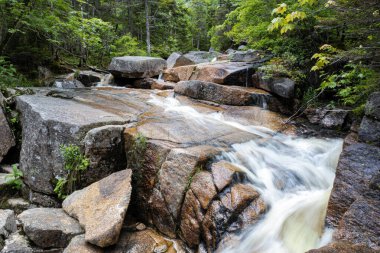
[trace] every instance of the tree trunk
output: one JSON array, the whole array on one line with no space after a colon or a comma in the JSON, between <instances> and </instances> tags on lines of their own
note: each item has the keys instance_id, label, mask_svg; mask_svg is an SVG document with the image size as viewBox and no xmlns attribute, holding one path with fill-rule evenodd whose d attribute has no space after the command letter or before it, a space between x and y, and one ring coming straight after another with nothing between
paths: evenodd
<instances>
[{"instance_id":1,"label":"tree trunk","mask_svg":"<svg viewBox=\"0 0 380 253\"><path fill-rule=\"evenodd\" d=\"M150 32L149 15L149 9L148 0L145 0L145 8L146 24L146 39L147 49L147 53L150 57L151 53L151 49Z\"/></svg>"}]
</instances>

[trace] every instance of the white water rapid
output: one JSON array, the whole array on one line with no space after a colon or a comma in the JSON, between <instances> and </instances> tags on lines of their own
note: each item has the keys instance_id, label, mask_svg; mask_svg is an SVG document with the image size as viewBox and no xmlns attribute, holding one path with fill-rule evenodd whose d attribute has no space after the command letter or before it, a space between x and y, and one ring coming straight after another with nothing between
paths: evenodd
<instances>
[{"instance_id":1,"label":"white water rapid","mask_svg":"<svg viewBox=\"0 0 380 253\"><path fill-rule=\"evenodd\" d=\"M224 120L222 115L218 113L206 114L197 112L193 107L181 105L179 101L173 98L164 98L153 97L149 102L164 108L166 113L175 113L180 114L192 123L204 125L211 121L218 124L224 124L235 127L237 131L246 131L261 137L244 143L234 144L231 151L221 155L220 159L228 160L241 168L246 174L252 186L259 191L267 206L267 212L259 222L240 235L240 243L224 250L223 253L302 253L314 248L320 247L328 243L331 239L331 231L325 231L324 222L328 200L332 187L335 175L335 170L342 147L342 140L330 139L303 138L293 137L275 133L269 129L255 126L248 126L233 122Z\"/></svg>"}]
</instances>

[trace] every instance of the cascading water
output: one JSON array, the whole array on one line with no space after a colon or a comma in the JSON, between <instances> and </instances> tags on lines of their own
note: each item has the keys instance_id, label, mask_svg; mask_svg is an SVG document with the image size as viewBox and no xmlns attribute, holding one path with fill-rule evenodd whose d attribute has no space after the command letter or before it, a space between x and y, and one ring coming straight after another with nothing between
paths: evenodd
<instances>
[{"instance_id":1,"label":"cascading water","mask_svg":"<svg viewBox=\"0 0 380 253\"><path fill-rule=\"evenodd\" d=\"M101 79L101 81L95 86L98 87L102 87L111 85L113 82L114 78L112 74L105 74Z\"/></svg>"},{"instance_id":2,"label":"cascading water","mask_svg":"<svg viewBox=\"0 0 380 253\"><path fill-rule=\"evenodd\" d=\"M261 137L249 140L245 143L234 144L231 151L223 154L218 158L227 160L240 167L246 174L249 181L254 188L259 191L267 206L267 212L258 223L240 235L240 243L223 250L226 253L301 253L327 244L331 238L331 231L324 229L324 222L327 205L335 175L335 170L342 147L342 140L323 139L309 138L311 139L297 138L275 133L268 129L260 127L242 125L236 122L224 120L222 115L217 113L207 114L197 112L194 108L181 105L179 101L173 98L162 99L154 96L149 102L165 108L166 112L180 114L193 123L204 125L211 121L218 124L223 124L234 127L239 131L249 132Z\"/></svg>"},{"instance_id":3,"label":"cascading water","mask_svg":"<svg viewBox=\"0 0 380 253\"><path fill-rule=\"evenodd\" d=\"M254 188L260 192L267 205L269 210L260 222L242 235L240 244L223 251L230 253L234 252L287 253L302 253L313 248L319 247L329 241L330 231L324 231L324 221L327 205L335 175L335 170L342 147L342 140L331 140L292 138L280 135L270 139L254 141L233 145L233 151L224 154L222 157L241 167L248 177Z\"/></svg>"}]
</instances>

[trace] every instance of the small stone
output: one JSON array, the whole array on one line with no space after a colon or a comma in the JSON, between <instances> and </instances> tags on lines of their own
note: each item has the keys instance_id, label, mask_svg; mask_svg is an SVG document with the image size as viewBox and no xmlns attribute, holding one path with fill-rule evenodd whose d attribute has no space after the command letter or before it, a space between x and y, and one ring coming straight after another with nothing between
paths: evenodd
<instances>
[{"instance_id":1,"label":"small stone","mask_svg":"<svg viewBox=\"0 0 380 253\"><path fill-rule=\"evenodd\" d=\"M15 233L11 235L10 236L6 241L5 239L5 245L1 252L2 253L34 253L34 252L27 239L25 236L18 233Z\"/></svg>"},{"instance_id":2,"label":"small stone","mask_svg":"<svg viewBox=\"0 0 380 253\"><path fill-rule=\"evenodd\" d=\"M168 246L165 244L161 245L160 245L154 248L154 253L162 253L167 252Z\"/></svg>"},{"instance_id":3,"label":"small stone","mask_svg":"<svg viewBox=\"0 0 380 253\"><path fill-rule=\"evenodd\" d=\"M49 248L54 247L61 248L66 247L72 238L77 235L83 233L83 231L77 221L66 214L62 209L52 208L33 208L25 211L19 215L25 233L28 237L31 240L38 246L44 248Z\"/></svg>"},{"instance_id":4,"label":"small stone","mask_svg":"<svg viewBox=\"0 0 380 253\"><path fill-rule=\"evenodd\" d=\"M141 231L146 229L146 227L143 223L139 223L138 225L137 223L136 230Z\"/></svg>"}]
</instances>

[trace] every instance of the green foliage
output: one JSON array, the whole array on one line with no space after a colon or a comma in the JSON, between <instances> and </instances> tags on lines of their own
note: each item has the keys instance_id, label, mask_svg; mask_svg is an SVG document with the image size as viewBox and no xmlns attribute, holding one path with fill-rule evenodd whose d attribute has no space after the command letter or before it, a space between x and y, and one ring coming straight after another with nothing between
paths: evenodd
<instances>
[{"instance_id":1,"label":"green foliage","mask_svg":"<svg viewBox=\"0 0 380 253\"><path fill-rule=\"evenodd\" d=\"M115 41L111 46L111 55L112 57L119 56L128 56L126 55L135 56L142 56L146 55L146 53L145 49L142 49L140 44L137 39L133 37L129 34L125 34L127 35L122 36L116 40Z\"/></svg>"},{"instance_id":2,"label":"green foliage","mask_svg":"<svg viewBox=\"0 0 380 253\"><path fill-rule=\"evenodd\" d=\"M2 91L8 88L19 86L24 86L27 84L24 77L18 73L16 69L12 64L7 61L6 61L4 57L0 56L0 91Z\"/></svg>"},{"instance_id":3,"label":"green foliage","mask_svg":"<svg viewBox=\"0 0 380 253\"><path fill-rule=\"evenodd\" d=\"M63 199L70 194L75 191L77 186L80 182L81 173L87 169L90 163L90 162L81 152L79 147L71 144L69 145L63 145L59 148L63 157L64 163L64 168L67 173L66 177L59 178L55 186L54 191L60 199Z\"/></svg>"},{"instance_id":4,"label":"green foliage","mask_svg":"<svg viewBox=\"0 0 380 253\"><path fill-rule=\"evenodd\" d=\"M144 164L145 160L145 155L147 147L147 140L145 136L144 136L140 133L138 133L134 138L133 142L128 152L128 157L127 161L128 161L127 167L132 169L138 171L141 169ZM138 173L134 173L134 175L139 175Z\"/></svg>"},{"instance_id":5,"label":"green foliage","mask_svg":"<svg viewBox=\"0 0 380 253\"><path fill-rule=\"evenodd\" d=\"M324 74L324 80L319 89L323 90L326 89L333 90L341 103L346 106L361 107L365 104L366 100L371 93L376 90L380 88L379 85L380 76L377 72L359 64L352 64L352 63L344 66L342 70L332 74Z\"/></svg>"},{"instance_id":6,"label":"green foliage","mask_svg":"<svg viewBox=\"0 0 380 253\"><path fill-rule=\"evenodd\" d=\"M17 165L15 164L13 165L12 166L12 172L8 175L6 177L6 183L16 190L20 190L22 187L23 183L22 178L23 178L23 174L21 170L19 170Z\"/></svg>"}]
</instances>

